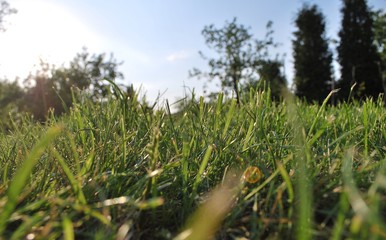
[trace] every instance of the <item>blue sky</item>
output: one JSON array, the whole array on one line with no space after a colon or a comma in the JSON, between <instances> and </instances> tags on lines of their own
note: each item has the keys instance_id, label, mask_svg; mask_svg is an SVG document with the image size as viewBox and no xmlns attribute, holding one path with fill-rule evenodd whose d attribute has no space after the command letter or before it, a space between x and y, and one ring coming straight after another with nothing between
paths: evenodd
<instances>
[{"instance_id":1,"label":"blue sky","mask_svg":"<svg viewBox=\"0 0 386 240\"><path fill-rule=\"evenodd\" d=\"M205 69L207 63L199 57L198 51L211 52L205 45L201 32L205 25L214 24L219 28L236 16L239 23L251 27L251 32L256 38L263 39L265 34L265 27L268 20L273 20L274 40L282 44L277 51L285 54L285 72L290 84L293 74L291 42L292 33L295 29L293 22L297 11L305 2L318 5L326 17L327 27L327 36L335 39L340 26L340 16L341 0L302 1L298 0L204 0L109 0L9 0L10 4L19 10L18 14L8 18L8 31L0 34L0 76L11 78L17 75L23 78L32 70L40 58L59 65L70 60L85 45L91 53L112 52L118 61L124 62L120 69L124 73L126 85L133 83L136 88L142 87L142 93L146 93L148 101L153 101L159 93L162 93L161 99L167 98L172 102L184 94L183 85L195 90L198 94L202 93L203 80L188 79L188 71L194 67ZM369 5L377 9L386 7L386 0L368 0Z\"/></svg>"}]
</instances>

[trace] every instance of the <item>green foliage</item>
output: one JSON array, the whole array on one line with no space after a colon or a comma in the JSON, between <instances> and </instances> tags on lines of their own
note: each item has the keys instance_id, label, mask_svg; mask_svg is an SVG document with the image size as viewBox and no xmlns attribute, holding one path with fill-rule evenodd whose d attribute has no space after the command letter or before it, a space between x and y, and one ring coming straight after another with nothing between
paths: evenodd
<instances>
[{"instance_id":1,"label":"green foliage","mask_svg":"<svg viewBox=\"0 0 386 240\"><path fill-rule=\"evenodd\" d=\"M45 120L50 109L51 109L55 115L59 115L66 111L72 106L73 98L73 90L78 89L82 91L95 101L101 100L109 94L110 88L106 80L114 80L123 78L123 74L118 71L119 62L118 64L112 55L107 60L105 54L90 55L85 48L81 53L77 54L74 59L70 62L68 67L64 65L58 69L44 62L41 63L41 69L33 75L32 74L26 79L25 83L28 87L23 102L23 110L31 113L35 119L41 121Z\"/></svg>"},{"instance_id":2,"label":"green foliage","mask_svg":"<svg viewBox=\"0 0 386 240\"><path fill-rule=\"evenodd\" d=\"M225 100L221 93L215 102L205 103L202 96L199 101L193 99L175 116L164 110L151 110L140 104L136 94L129 96L111 81L113 93L103 101L95 102L86 95L80 94L69 112L59 118L50 115L45 126L24 117L11 134L0 133L0 213L7 217L0 221L1 239L18 239L33 236L42 239L103 237L107 239L171 239L182 231L176 240L216 233L218 239L248 238L252 239L281 238L317 239L344 238L357 239L382 238L386 232L384 190L386 151L386 111L381 100L346 103L328 107L326 99L321 106L309 105L288 97L286 102L271 102L269 91L250 93L251 98L242 98L243 104L237 108L235 99ZM249 183L244 171L250 167L257 167L261 172L261 181Z\"/></svg>"},{"instance_id":3,"label":"green foliage","mask_svg":"<svg viewBox=\"0 0 386 240\"><path fill-rule=\"evenodd\" d=\"M343 16L342 27L339 33L340 41L337 48L338 54L338 60L341 66L341 78L338 84L341 89L340 95L343 100L346 100L350 93L350 89L355 82L357 84L352 95L354 98L373 97L375 100L383 90L382 81L380 71L380 58L374 44L373 19L366 0L343 0L343 6L341 10Z\"/></svg>"},{"instance_id":4,"label":"green foliage","mask_svg":"<svg viewBox=\"0 0 386 240\"><path fill-rule=\"evenodd\" d=\"M16 80L14 82L0 81L0 117L2 120L0 123L0 129L5 130L10 128L12 124L11 117L15 121L17 121L19 113L19 106L24 93L23 89L19 85Z\"/></svg>"},{"instance_id":5,"label":"green foliage","mask_svg":"<svg viewBox=\"0 0 386 240\"><path fill-rule=\"evenodd\" d=\"M287 89L287 83L286 79L281 70L282 64L277 60L266 60L261 63L261 67L258 71L260 77L259 81L255 81L247 85L246 86L244 92L248 93L251 89L259 91L269 91L272 99L276 101L282 100L283 94Z\"/></svg>"},{"instance_id":6,"label":"green foliage","mask_svg":"<svg viewBox=\"0 0 386 240\"><path fill-rule=\"evenodd\" d=\"M322 103L334 85L332 70L332 54L328 47L328 40L325 35L325 22L324 17L316 5L304 5L299 11L295 20L295 24L297 29L294 33L295 38L292 42L293 46L294 66L295 73L294 82L296 96L303 98L309 102L315 101L319 103Z\"/></svg>"},{"instance_id":7,"label":"green foliage","mask_svg":"<svg viewBox=\"0 0 386 240\"><path fill-rule=\"evenodd\" d=\"M254 86L261 76L261 71L264 66L269 66L273 60L269 60L268 48L278 45L273 42L272 35L272 22L267 23L267 32L265 40L254 39L248 28L243 25L239 25L235 17L232 22L226 22L224 27L218 29L213 25L206 26L203 30L202 34L208 47L214 50L218 56L212 58L206 57L201 51L200 54L203 59L208 61L209 69L208 73L195 68L190 73L190 77L205 78L210 82L214 80L220 81L221 90L227 95L230 89L236 96L237 102L240 103L241 96L240 86L244 87L249 84ZM275 81L275 79L266 79L266 81ZM277 60L276 65L281 65ZM280 81L284 77L280 76ZM279 82L277 85L283 85ZM271 75L264 73L270 77ZM277 83L271 85L276 86Z\"/></svg>"}]
</instances>

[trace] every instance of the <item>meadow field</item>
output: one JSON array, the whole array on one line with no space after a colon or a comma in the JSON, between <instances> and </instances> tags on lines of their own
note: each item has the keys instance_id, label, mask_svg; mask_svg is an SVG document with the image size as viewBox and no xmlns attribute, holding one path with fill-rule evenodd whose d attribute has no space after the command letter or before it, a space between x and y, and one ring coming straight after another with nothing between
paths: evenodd
<instances>
[{"instance_id":1,"label":"meadow field","mask_svg":"<svg viewBox=\"0 0 386 240\"><path fill-rule=\"evenodd\" d=\"M213 103L206 103L202 97L197 100L194 95L183 100L183 110L172 115L168 101L160 111L143 105L137 97L128 99L116 88L116 95L99 103L92 102L87 96L79 96L68 114L58 117L50 116L45 124L37 123L27 116L15 119L12 126L0 133L0 239L241 239L386 239L386 110L381 99L343 103L332 107L327 104L330 94L323 105L310 105L288 97L284 102L272 102L267 92L245 94L240 107L236 102L221 95Z\"/></svg>"}]
</instances>

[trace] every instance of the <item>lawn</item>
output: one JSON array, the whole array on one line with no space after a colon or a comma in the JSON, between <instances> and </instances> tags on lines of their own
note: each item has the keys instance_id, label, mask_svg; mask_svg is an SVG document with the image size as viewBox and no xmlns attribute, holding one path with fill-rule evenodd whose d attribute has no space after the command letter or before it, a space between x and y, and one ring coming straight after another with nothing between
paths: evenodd
<instances>
[{"instance_id":1,"label":"lawn","mask_svg":"<svg viewBox=\"0 0 386 240\"><path fill-rule=\"evenodd\" d=\"M11 239L256 239L386 239L386 111L381 100L343 103L335 106L323 105L308 105L289 97L283 102L272 102L268 92L250 93L239 107L235 101L220 94L215 102L207 103L202 97L197 100L194 96L185 99L182 112L171 114L168 101L160 111L144 105L135 97L128 99L116 89L117 94L102 102L95 103L85 96L79 96L68 114L61 117L50 116L45 124L36 123L28 116L16 119L9 130L0 132L0 238Z\"/></svg>"}]
</instances>

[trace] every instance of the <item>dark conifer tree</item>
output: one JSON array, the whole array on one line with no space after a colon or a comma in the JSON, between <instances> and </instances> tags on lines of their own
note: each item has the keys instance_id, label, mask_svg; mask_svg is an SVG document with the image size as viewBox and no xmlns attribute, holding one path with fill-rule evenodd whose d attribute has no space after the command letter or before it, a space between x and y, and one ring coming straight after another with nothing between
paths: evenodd
<instances>
[{"instance_id":1,"label":"dark conifer tree","mask_svg":"<svg viewBox=\"0 0 386 240\"><path fill-rule=\"evenodd\" d=\"M386 107L386 11L385 13L383 9L373 12L374 30L375 43L379 53L381 61L378 65L379 71L381 74L381 78L383 83L384 93L384 103Z\"/></svg>"},{"instance_id":2,"label":"dark conifer tree","mask_svg":"<svg viewBox=\"0 0 386 240\"><path fill-rule=\"evenodd\" d=\"M310 102L315 101L322 102L331 90L333 86L332 61L332 54L328 47L328 41L325 35L325 18L316 5L304 5L299 11L295 20L295 24L298 30L294 32L295 39L292 41L293 45L293 50L295 77L294 75L295 92L298 97L303 98Z\"/></svg>"},{"instance_id":3,"label":"dark conifer tree","mask_svg":"<svg viewBox=\"0 0 386 240\"><path fill-rule=\"evenodd\" d=\"M280 100L283 95L283 91L287 89L287 81L281 69L283 65L280 61L276 60L267 60L262 63L262 66L260 70L259 69L260 81L264 81L264 84L260 83L261 84L265 87L269 87L271 92L271 98L274 100Z\"/></svg>"},{"instance_id":4,"label":"dark conifer tree","mask_svg":"<svg viewBox=\"0 0 386 240\"><path fill-rule=\"evenodd\" d=\"M343 7L341 11L343 15L342 23L342 27L339 33L340 42L337 48L338 52L338 59L341 66L341 78L338 85L341 89L340 93L345 101L350 94L350 88L355 83L357 84L351 95L356 98L369 97L378 97L383 91L381 76L379 68L380 58L374 43L373 20L366 0L343 0Z\"/></svg>"}]
</instances>

